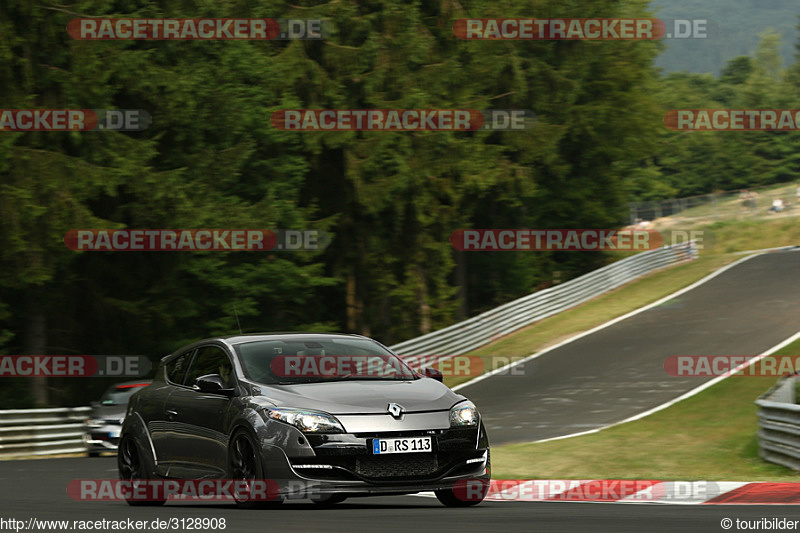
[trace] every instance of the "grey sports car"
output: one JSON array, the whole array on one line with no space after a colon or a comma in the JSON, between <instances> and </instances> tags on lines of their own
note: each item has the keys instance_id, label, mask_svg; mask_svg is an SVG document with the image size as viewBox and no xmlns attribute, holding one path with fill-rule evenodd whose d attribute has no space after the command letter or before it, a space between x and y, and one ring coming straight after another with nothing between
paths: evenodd
<instances>
[{"instance_id":1,"label":"grey sports car","mask_svg":"<svg viewBox=\"0 0 800 533\"><path fill-rule=\"evenodd\" d=\"M432 490L445 506L472 506L483 500L490 477L490 445L478 411L469 400L444 386L440 372L429 368L417 373L379 342L359 335L303 333L249 334L208 339L191 344L162 359L152 384L131 397L122 430L118 456L120 478L131 481L175 479L238 480L246 484L268 479L277 488L268 506L296 497L327 504L338 503L348 497L415 493ZM267 506L245 491L234 498L241 507ZM147 501L127 500L134 505L165 503L163 498Z\"/></svg>"}]
</instances>

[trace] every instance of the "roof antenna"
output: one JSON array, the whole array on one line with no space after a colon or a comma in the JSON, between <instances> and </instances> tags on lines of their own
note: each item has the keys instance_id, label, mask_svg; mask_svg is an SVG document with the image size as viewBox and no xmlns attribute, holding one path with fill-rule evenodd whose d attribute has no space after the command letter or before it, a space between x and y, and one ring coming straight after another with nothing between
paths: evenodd
<instances>
[{"instance_id":1,"label":"roof antenna","mask_svg":"<svg viewBox=\"0 0 800 533\"><path fill-rule=\"evenodd\" d=\"M233 305L238 327L239 327L240 333L240 334L244 334L243 333L239 319L238 314L235 303Z\"/></svg>"}]
</instances>

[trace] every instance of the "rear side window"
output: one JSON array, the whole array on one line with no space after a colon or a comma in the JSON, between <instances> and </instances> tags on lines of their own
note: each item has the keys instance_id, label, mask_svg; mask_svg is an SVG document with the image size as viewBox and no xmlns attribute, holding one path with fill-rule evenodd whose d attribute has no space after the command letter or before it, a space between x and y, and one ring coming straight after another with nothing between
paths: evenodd
<instances>
[{"instance_id":1,"label":"rear side window","mask_svg":"<svg viewBox=\"0 0 800 533\"><path fill-rule=\"evenodd\" d=\"M193 360L184 383L189 386L194 386L196 379L201 376L211 374L219 374L226 383L226 387L232 387L235 381L232 370L232 365L226 351L219 347L211 345L199 348Z\"/></svg>"},{"instance_id":2,"label":"rear side window","mask_svg":"<svg viewBox=\"0 0 800 533\"><path fill-rule=\"evenodd\" d=\"M166 369L168 381L174 384L183 385L186 372L192 351L189 351L177 357L169 362Z\"/></svg>"}]
</instances>

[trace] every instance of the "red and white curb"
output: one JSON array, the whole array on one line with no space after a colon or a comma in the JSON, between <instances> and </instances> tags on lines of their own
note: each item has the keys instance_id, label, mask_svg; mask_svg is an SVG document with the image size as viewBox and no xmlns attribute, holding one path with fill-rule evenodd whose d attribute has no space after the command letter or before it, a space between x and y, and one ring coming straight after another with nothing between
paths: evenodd
<instances>
[{"instance_id":1,"label":"red and white curb","mask_svg":"<svg viewBox=\"0 0 800 533\"><path fill-rule=\"evenodd\" d=\"M579 502L612 503L648 503L680 505L729 505L800 504L800 483L683 481L635 480L492 480L488 493L484 501L527 502ZM434 492L423 492L415 496L435 497Z\"/></svg>"}]
</instances>

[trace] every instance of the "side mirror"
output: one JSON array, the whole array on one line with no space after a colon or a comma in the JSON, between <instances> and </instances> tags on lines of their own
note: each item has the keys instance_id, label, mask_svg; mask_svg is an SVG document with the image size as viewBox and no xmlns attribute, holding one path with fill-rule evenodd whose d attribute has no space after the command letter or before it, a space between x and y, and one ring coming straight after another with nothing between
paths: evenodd
<instances>
[{"instance_id":1,"label":"side mirror","mask_svg":"<svg viewBox=\"0 0 800 533\"><path fill-rule=\"evenodd\" d=\"M199 390L202 392L218 394L226 396L233 396L234 389L230 388L225 388L226 384L224 379L218 374L209 374L207 375L201 376L196 379L195 384Z\"/></svg>"},{"instance_id":2,"label":"side mirror","mask_svg":"<svg viewBox=\"0 0 800 533\"><path fill-rule=\"evenodd\" d=\"M430 367L426 367L421 370L421 374L426 377L434 379L440 382L443 382L443 374L439 370Z\"/></svg>"}]
</instances>

